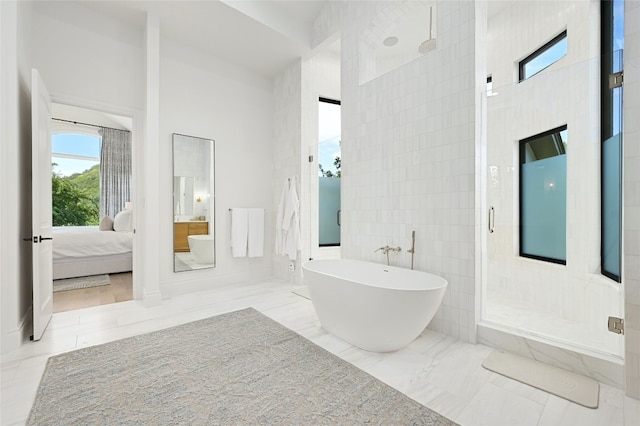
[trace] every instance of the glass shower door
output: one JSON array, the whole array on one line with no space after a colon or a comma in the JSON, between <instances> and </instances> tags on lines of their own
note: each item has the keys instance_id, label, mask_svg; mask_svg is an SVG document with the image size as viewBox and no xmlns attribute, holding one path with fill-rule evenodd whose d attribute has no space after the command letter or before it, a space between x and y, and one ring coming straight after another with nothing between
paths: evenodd
<instances>
[{"instance_id":1,"label":"glass shower door","mask_svg":"<svg viewBox=\"0 0 640 426\"><path fill-rule=\"evenodd\" d=\"M619 131L601 143L599 128L601 106L599 93L601 57L545 70L525 81L500 86L494 76L492 92L482 93L482 111L486 134L482 177L484 194L483 277L482 323L555 344L559 342L584 350L621 356L623 340L607 331L607 317L623 315L623 306L619 291L608 278L601 275L600 244L612 247L608 255L616 266L619 261L619 202ZM601 227L613 230L610 240L601 236ZM611 179L607 178L605 168L611 168Z\"/></svg>"}]
</instances>

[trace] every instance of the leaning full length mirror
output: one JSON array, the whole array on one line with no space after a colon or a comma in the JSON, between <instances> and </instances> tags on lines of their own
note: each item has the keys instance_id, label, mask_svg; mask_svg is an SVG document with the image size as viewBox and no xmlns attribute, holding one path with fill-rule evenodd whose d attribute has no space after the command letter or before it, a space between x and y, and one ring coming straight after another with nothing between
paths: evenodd
<instances>
[{"instance_id":1,"label":"leaning full length mirror","mask_svg":"<svg viewBox=\"0 0 640 426\"><path fill-rule=\"evenodd\" d=\"M173 133L173 172L174 252L174 271L178 272L215 267L214 204L214 140L189 136Z\"/></svg>"}]
</instances>

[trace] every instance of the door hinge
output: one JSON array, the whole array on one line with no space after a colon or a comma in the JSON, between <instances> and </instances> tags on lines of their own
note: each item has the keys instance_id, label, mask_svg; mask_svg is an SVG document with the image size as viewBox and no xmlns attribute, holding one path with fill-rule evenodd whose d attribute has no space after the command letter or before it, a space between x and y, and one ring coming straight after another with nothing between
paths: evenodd
<instances>
[{"instance_id":1,"label":"door hinge","mask_svg":"<svg viewBox=\"0 0 640 426\"><path fill-rule=\"evenodd\" d=\"M623 83L623 71L618 72L609 74L609 89L613 89L617 88L622 87Z\"/></svg>"},{"instance_id":2,"label":"door hinge","mask_svg":"<svg viewBox=\"0 0 640 426\"><path fill-rule=\"evenodd\" d=\"M309 155L308 158L308 162L311 163L313 162L314 158L314 156L313 155Z\"/></svg>"},{"instance_id":3,"label":"door hinge","mask_svg":"<svg viewBox=\"0 0 640 426\"><path fill-rule=\"evenodd\" d=\"M620 318L610 316L608 319L608 330L614 333L619 334L624 334L624 320Z\"/></svg>"}]
</instances>

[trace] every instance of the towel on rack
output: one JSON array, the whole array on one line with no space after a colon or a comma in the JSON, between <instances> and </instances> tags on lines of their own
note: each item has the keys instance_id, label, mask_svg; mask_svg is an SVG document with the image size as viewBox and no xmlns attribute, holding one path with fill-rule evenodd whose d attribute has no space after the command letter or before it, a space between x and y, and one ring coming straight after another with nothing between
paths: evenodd
<instances>
[{"instance_id":1,"label":"towel on rack","mask_svg":"<svg viewBox=\"0 0 640 426\"><path fill-rule=\"evenodd\" d=\"M262 257L264 254L264 209L260 208L250 208L248 211L248 257Z\"/></svg>"},{"instance_id":2,"label":"towel on rack","mask_svg":"<svg viewBox=\"0 0 640 426\"><path fill-rule=\"evenodd\" d=\"M231 208L231 241L232 257L246 257L247 252L248 232L248 210L244 208Z\"/></svg>"}]
</instances>

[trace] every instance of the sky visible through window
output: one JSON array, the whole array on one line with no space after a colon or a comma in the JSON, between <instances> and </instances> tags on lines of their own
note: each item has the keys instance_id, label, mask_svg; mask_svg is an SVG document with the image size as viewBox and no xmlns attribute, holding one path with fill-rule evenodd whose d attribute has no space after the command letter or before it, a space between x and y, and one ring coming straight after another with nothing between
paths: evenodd
<instances>
[{"instance_id":1,"label":"sky visible through window","mask_svg":"<svg viewBox=\"0 0 640 426\"><path fill-rule=\"evenodd\" d=\"M567 38L565 37L560 40L542 53L528 62L524 67L522 79L526 79L531 77L551 65L556 62L567 54Z\"/></svg>"},{"instance_id":2,"label":"sky visible through window","mask_svg":"<svg viewBox=\"0 0 640 426\"><path fill-rule=\"evenodd\" d=\"M338 173L334 164L335 158L341 156L340 137L341 139L341 107L340 105L319 101L319 111L318 160L324 171L331 171L333 174Z\"/></svg>"},{"instance_id":3,"label":"sky visible through window","mask_svg":"<svg viewBox=\"0 0 640 426\"><path fill-rule=\"evenodd\" d=\"M613 63L613 71L615 72L622 71L623 65L624 33L624 2L620 0L616 0L613 5ZM614 112L613 127L613 134L621 133L622 129L622 88L613 89L613 106Z\"/></svg>"},{"instance_id":4,"label":"sky visible through window","mask_svg":"<svg viewBox=\"0 0 640 426\"><path fill-rule=\"evenodd\" d=\"M56 163L52 170L60 176L69 176L76 173L81 173L100 163L99 162L101 137L81 134L57 133L52 135L52 163Z\"/></svg>"}]
</instances>

